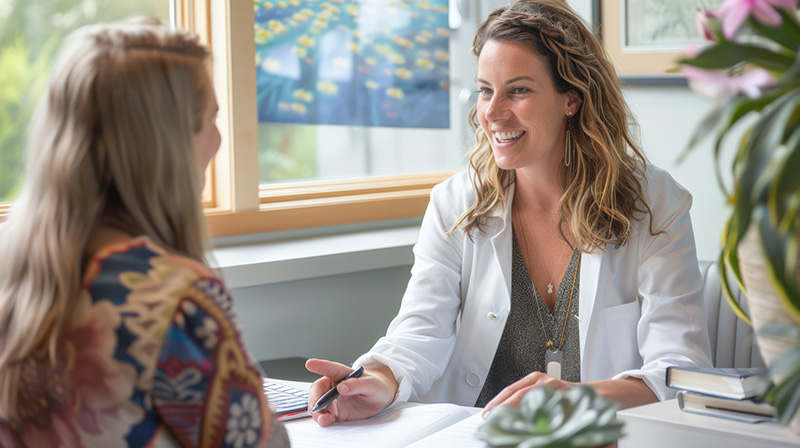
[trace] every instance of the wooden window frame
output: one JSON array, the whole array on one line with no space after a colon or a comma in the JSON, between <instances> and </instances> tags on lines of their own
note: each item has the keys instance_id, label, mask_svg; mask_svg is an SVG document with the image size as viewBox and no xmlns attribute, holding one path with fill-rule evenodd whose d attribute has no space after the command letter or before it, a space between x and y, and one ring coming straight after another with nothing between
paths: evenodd
<instances>
[{"instance_id":1,"label":"wooden window frame","mask_svg":"<svg viewBox=\"0 0 800 448\"><path fill-rule=\"evenodd\" d=\"M255 42L253 35L254 9L249 1L213 2L199 0L194 6L196 19L198 6L204 8L209 40L215 59L213 74L220 110L217 123L224 140L214 164L213 180L215 201L206 214L211 235L215 237L415 217L423 216L432 187L450 176L453 171L405 175L336 180L322 180L260 184L258 169L258 135L257 104L253 99L256 88L256 72L254 68ZM194 25L204 23L197 18ZM249 26L230 26L243 23Z\"/></svg>"},{"instance_id":2,"label":"wooden window frame","mask_svg":"<svg viewBox=\"0 0 800 448\"><path fill-rule=\"evenodd\" d=\"M214 237L417 217L422 216L427 206L431 189L454 172L450 171L419 174L335 180L320 180L260 185L258 169L258 129L256 104L252 97L256 87L256 75L254 67L255 44L252 26L231 26L231 24L254 24L253 4L247 1L176 0L177 24L198 34L202 41L210 45L213 53L212 75L220 108L217 122L222 138L220 150L207 171L203 202L210 234ZM12 204L0 203L0 220L7 214Z\"/></svg>"}]
</instances>

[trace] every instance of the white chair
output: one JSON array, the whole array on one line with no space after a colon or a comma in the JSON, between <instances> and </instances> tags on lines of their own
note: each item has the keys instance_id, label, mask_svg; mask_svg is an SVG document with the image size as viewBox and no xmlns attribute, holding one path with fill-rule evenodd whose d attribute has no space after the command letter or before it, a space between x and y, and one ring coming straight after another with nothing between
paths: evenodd
<instances>
[{"instance_id":1,"label":"white chair","mask_svg":"<svg viewBox=\"0 0 800 448\"><path fill-rule=\"evenodd\" d=\"M707 323L712 353L712 362L715 367L733 367L737 368L756 367L765 367L753 338L753 332L750 326L736 317L722 294L717 262L700 261L700 270L704 280L703 294L707 312ZM747 303L746 298L733 279L732 289L735 297L745 311L747 311Z\"/></svg>"}]
</instances>

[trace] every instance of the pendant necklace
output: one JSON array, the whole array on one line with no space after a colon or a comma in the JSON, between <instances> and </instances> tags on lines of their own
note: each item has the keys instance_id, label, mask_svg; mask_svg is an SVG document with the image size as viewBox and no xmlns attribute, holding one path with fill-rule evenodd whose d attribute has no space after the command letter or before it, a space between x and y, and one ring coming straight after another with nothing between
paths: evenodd
<instances>
[{"instance_id":1,"label":"pendant necklace","mask_svg":"<svg viewBox=\"0 0 800 448\"><path fill-rule=\"evenodd\" d=\"M549 335L544 324L539 303L535 296L534 301L537 308L537 312L542 328L543 333L547 341L545 353L545 373L549 376L561 381L561 377L563 358L563 353L561 350L566 327L577 277L580 267L580 256L577 261L575 272L570 292L568 304L558 347L556 348L553 340ZM517 226L521 229L522 243L527 249L525 230L520 223L519 211L517 218ZM548 285L549 292L552 293L552 275L551 277L551 285ZM534 291L536 290L531 277L531 281ZM540 253L540 261L544 264Z\"/></svg>"}]
</instances>

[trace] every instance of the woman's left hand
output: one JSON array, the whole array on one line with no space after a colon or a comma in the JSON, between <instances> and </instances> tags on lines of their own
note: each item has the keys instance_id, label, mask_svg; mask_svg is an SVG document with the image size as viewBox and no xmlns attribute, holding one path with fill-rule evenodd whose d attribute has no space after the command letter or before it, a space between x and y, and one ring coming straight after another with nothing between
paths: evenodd
<instances>
[{"instance_id":1,"label":"woman's left hand","mask_svg":"<svg viewBox=\"0 0 800 448\"><path fill-rule=\"evenodd\" d=\"M523 397L530 389L543 386L548 387L555 391L569 389L577 384L556 379L541 372L533 372L505 388L491 400L487 404L482 414L485 417L488 412L497 405L504 405L518 407Z\"/></svg>"}]
</instances>

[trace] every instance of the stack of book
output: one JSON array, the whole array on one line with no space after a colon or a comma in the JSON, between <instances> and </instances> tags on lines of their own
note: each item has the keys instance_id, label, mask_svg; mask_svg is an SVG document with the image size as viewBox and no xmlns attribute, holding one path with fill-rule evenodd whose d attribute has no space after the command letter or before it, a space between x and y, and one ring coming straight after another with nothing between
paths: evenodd
<instances>
[{"instance_id":1,"label":"stack of book","mask_svg":"<svg viewBox=\"0 0 800 448\"><path fill-rule=\"evenodd\" d=\"M754 398L760 389L761 377L766 370L762 368L737 369L733 368L687 368L674 366L668 367L666 377L667 386L679 390L678 403L682 411L725 418L752 423L775 420L775 408L767 403L761 402Z\"/></svg>"}]
</instances>

